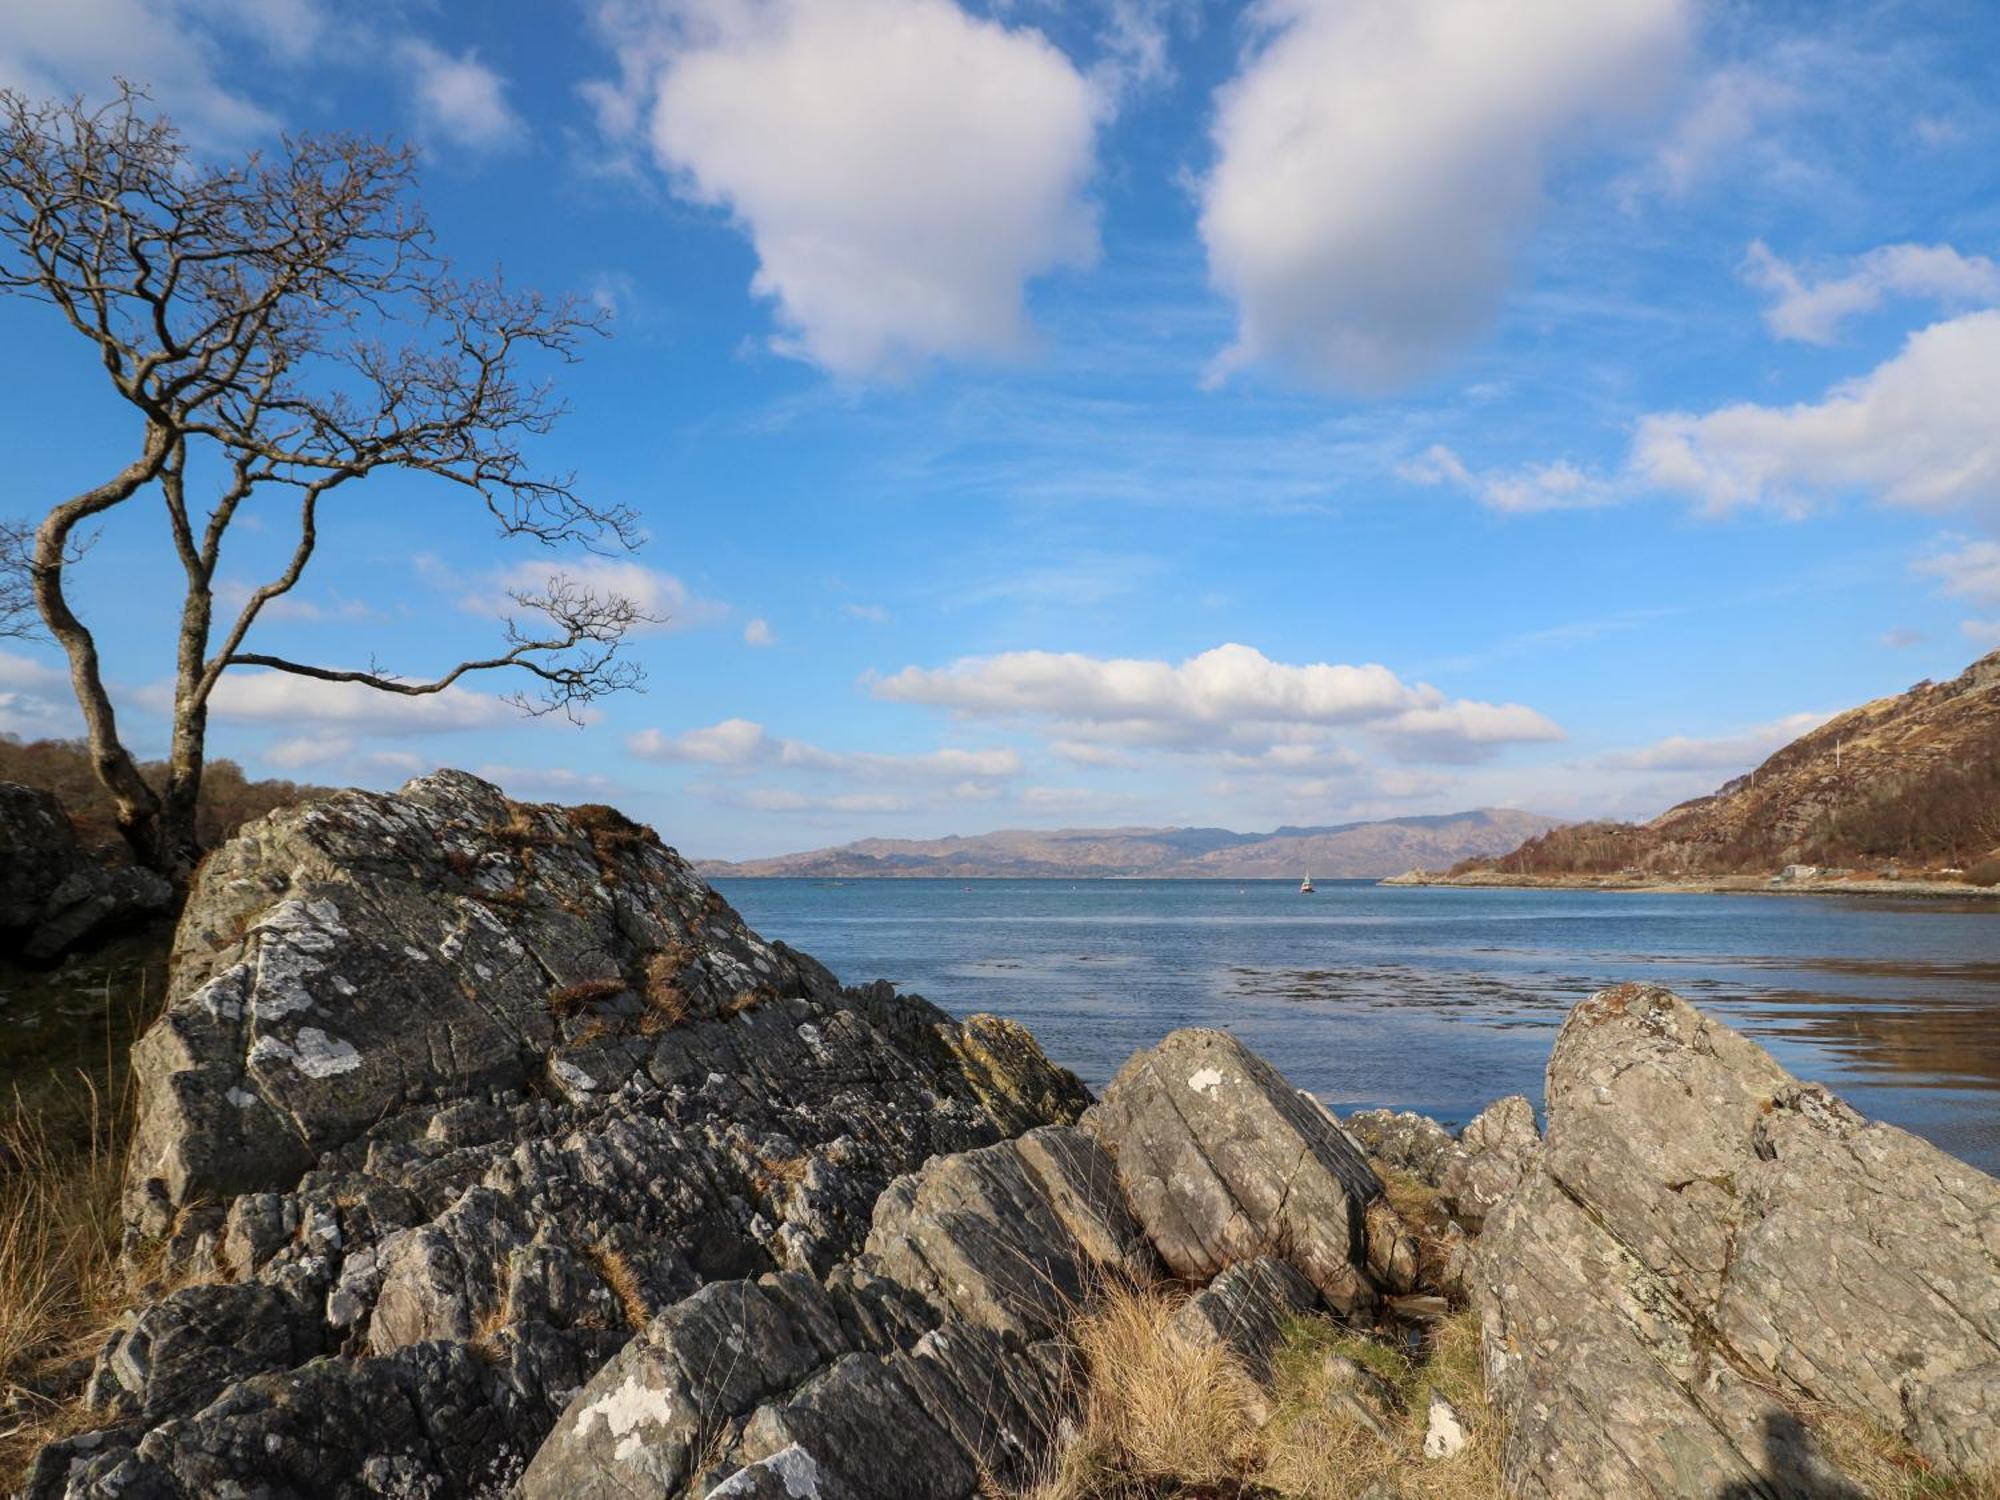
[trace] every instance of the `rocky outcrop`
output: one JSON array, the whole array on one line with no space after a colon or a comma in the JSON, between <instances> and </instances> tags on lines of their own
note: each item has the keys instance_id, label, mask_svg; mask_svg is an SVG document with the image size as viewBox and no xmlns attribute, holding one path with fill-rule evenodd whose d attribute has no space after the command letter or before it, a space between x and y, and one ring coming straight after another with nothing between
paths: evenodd
<instances>
[{"instance_id":1,"label":"rocky outcrop","mask_svg":"<svg viewBox=\"0 0 2000 1500\"><path fill-rule=\"evenodd\" d=\"M1490 1217L1473 1266L1489 1385L1510 1425L1505 1454L1509 1492L1533 1497L1858 1494L1815 1452L1800 1409L1841 1407L1905 1438L1946 1468L1974 1469L2000 1460L1995 1360L2000 1353L2000 1185L1902 1130L1865 1120L1823 1088L1796 1080L1758 1047L1660 988L1620 986L1579 1005L1561 1030L1547 1073L1548 1137L1522 1183Z\"/></svg>"},{"instance_id":2,"label":"rocky outcrop","mask_svg":"<svg viewBox=\"0 0 2000 1500\"><path fill-rule=\"evenodd\" d=\"M46 963L91 940L159 917L171 908L175 892L165 879L142 868L101 864L80 846L58 800L48 791L0 781L0 947L33 963Z\"/></svg>"},{"instance_id":3,"label":"rocky outcrop","mask_svg":"<svg viewBox=\"0 0 2000 1500\"><path fill-rule=\"evenodd\" d=\"M758 1494L767 1483L810 1472L823 1500L890 1495L969 1500L984 1483L1019 1486L1048 1447L1065 1394L1067 1367L1057 1334L1106 1282L1152 1278L1158 1266L1123 1202L1110 1160L1090 1137L1074 1129L1048 1128L1000 1144L935 1160L882 1195L863 1255L819 1284L798 1274L711 1286L656 1319L574 1397L524 1478L523 1500Z\"/></svg>"},{"instance_id":4,"label":"rocky outcrop","mask_svg":"<svg viewBox=\"0 0 2000 1500\"><path fill-rule=\"evenodd\" d=\"M89 1395L99 1428L45 1449L29 1489L34 1496L431 1495L502 1493L568 1403L638 1331L673 1310L693 1328L735 1288L763 1287L796 1347L773 1362L908 1349L939 1317L917 1293L854 1269L888 1184L926 1162L1073 1120L1089 1097L1015 1026L979 1019L962 1024L884 985L844 990L812 960L760 939L656 837L607 810L524 807L470 776L440 772L391 795L348 793L256 822L203 865L178 932L169 1007L136 1049L140 1120L125 1204L134 1265L162 1262L173 1289L127 1316L99 1359ZM835 1358L816 1394L774 1423L800 1440L855 1373ZM1018 1151L1078 1199L1088 1159L1051 1144ZM783 1442L755 1453L783 1480ZM1003 1334L969 1323L968 1342ZM1068 1197L1057 1219L1084 1222Z\"/></svg>"},{"instance_id":5,"label":"rocky outcrop","mask_svg":"<svg viewBox=\"0 0 2000 1500\"><path fill-rule=\"evenodd\" d=\"M1285 1260L1342 1313L1366 1314L1383 1290L1408 1291L1415 1274L1415 1246L1382 1197L1381 1182L1331 1114L1226 1032L1184 1029L1127 1061L1085 1123L1114 1156L1133 1210L1172 1271L1205 1282L1234 1263L1268 1255Z\"/></svg>"}]
</instances>

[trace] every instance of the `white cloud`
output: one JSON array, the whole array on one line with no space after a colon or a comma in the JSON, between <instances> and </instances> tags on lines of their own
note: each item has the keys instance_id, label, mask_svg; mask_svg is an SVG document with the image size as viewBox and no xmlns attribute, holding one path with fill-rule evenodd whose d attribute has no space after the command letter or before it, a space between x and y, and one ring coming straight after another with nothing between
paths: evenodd
<instances>
[{"instance_id":1,"label":"white cloud","mask_svg":"<svg viewBox=\"0 0 2000 1500\"><path fill-rule=\"evenodd\" d=\"M898 376L934 357L1009 355L1025 348L1024 285L1037 274L1095 259L1095 220L1082 192L1092 172L1099 99L1088 80L1038 32L972 16L950 0L671 0L651 5L606 0L598 18L619 52L623 84L594 89L601 123L616 136L642 132L684 197L726 209L755 245L760 264L751 289L776 305L779 350L851 376Z\"/></svg>"},{"instance_id":2,"label":"white cloud","mask_svg":"<svg viewBox=\"0 0 2000 1500\"><path fill-rule=\"evenodd\" d=\"M1515 251L1538 207L1545 164L1561 137L1581 123L1629 113L1675 73L1692 7L1687 0L1515 0L1262 0L1255 13L1266 30L1262 44L1218 97L1214 167L1202 186L1201 228L1214 284L1239 305L1239 335L1217 372L1267 359L1325 383L1371 390L1397 384L1434 367L1489 322L1510 277Z\"/></svg>"},{"instance_id":3,"label":"white cloud","mask_svg":"<svg viewBox=\"0 0 2000 1500\"><path fill-rule=\"evenodd\" d=\"M714 625L729 616L729 605L697 596L680 578L630 559L584 556L551 561L522 561L492 576L492 583L462 595L461 606L470 612L489 615L518 614L509 592L539 593L554 576L562 576L605 595L619 595L634 601L653 621L635 627L633 635L686 631ZM456 587L455 576L446 571L438 576Z\"/></svg>"},{"instance_id":4,"label":"white cloud","mask_svg":"<svg viewBox=\"0 0 2000 1500\"><path fill-rule=\"evenodd\" d=\"M224 22L223 29L203 25L204 11L190 0L20 0L0 6L0 87L11 87L35 97L81 92L89 99L103 101L118 76L148 90L155 105L173 117L193 138L208 144L235 143L273 131L277 122L266 110L219 80L218 73L227 51L221 30L244 23L249 8L240 2L218 7L205 18ZM261 22L249 28L255 38L269 41L270 31ZM312 6L299 6L304 13L317 18Z\"/></svg>"},{"instance_id":5,"label":"white cloud","mask_svg":"<svg viewBox=\"0 0 2000 1500\"><path fill-rule=\"evenodd\" d=\"M2000 603L2000 543L1981 541L1967 541L1953 550L1937 552L1914 563L1915 571L1938 578L1942 592L1950 596L1969 599L1982 604Z\"/></svg>"},{"instance_id":6,"label":"white cloud","mask_svg":"<svg viewBox=\"0 0 2000 1500\"><path fill-rule=\"evenodd\" d=\"M1049 748L1057 757L1074 765L1087 768L1127 768L1134 763L1130 755L1113 747L1087 741L1059 739L1052 742Z\"/></svg>"},{"instance_id":7,"label":"white cloud","mask_svg":"<svg viewBox=\"0 0 2000 1500\"><path fill-rule=\"evenodd\" d=\"M286 593L266 602L259 611L258 621L289 621L302 623L365 622L381 619L380 614L364 602L329 592L324 603L295 593ZM253 592L253 586L239 580L223 580L215 586L214 594L217 604L231 610L240 610Z\"/></svg>"},{"instance_id":8,"label":"white cloud","mask_svg":"<svg viewBox=\"0 0 2000 1500\"><path fill-rule=\"evenodd\" d=\"M458 146L473 149L492 149L515 143L525 136L525 125L507 101L505 80L471 51L453 55L420 38L410 37L397 44L395 55L405 72L422 131Z\"/></svg>"},{"instance_id":9,"label":"white cloud","mask_svg":"<svg viewBox=\"0 0 2000 1500\"><path fill-rule=\"evenodd\" d=\"M665 763L685 763L737 769L785 769L853 776L894 778L912 775L958 778L1012 777L1021 771L1021 757L1011 749L972 750L949 747L907 754L831 751L800 740L770 736L757 722L734 718L672 736L653 728L629 736L626 747L638 758Z\"/></svg>"},{"instance_id":10,"label":"white cloud","mask_svg":"<svg viewBox=\"0 0 2000 1500\"><path fill-rule=\"evenodd\" d=\"M1928 637L1921 631L1907 627L1895 627L1883 633L1880 639L1882 645L1890 649L1902 650L1913 647L1924 642Z\"/></svg>"},{"instance_id":11,"label":"white cloud","mask_svg":"<svg viewBox=\"0 0 2000 1500\"><path fill-rule=\"evenodd\" d=\"M1053 720L1067 742L1100 740L1186 750L1261 751L1273 745L1314 740L1320 730L1343 727L1375 730L1401 748L1449 759L1508 743L1559 739L1562 731L1544 716L1519 704L1494 705L1449 699L1427 684L1406 684L1384 665L1284 664L1242 644L1226 644L1176 664L1160 660L1092 658L1081 654L1028 651L961 660L941 669L907 668L872 685L876 697L943 708L965 716Z\"/></svg>"},{"instance_id":12,"label":"white cloud","mask_svg":"<svg viewBox=\"0 0 2000 1500\"><path fill-rule=\"evenodd\" d=\"M1608 769L1650 771L1742 771L1762 762L1769 755L1828 720L1828 713L1805 712L1792 714L1735 734L1712 738L1673 736L1640 748L1614 752L1601 757L1600 764Z\"/></svg>"},{"instance_id":13,"label":"white cloud","mask_svg":"<svg viewBox=\"0 0 2000 1500\"><path fill-rule=\"evenodd\" d=\"M71 736L82 731L82 721L65 672L27 656L0 650L0 731L30 738Z\"/></svg>"},{"instance_id":14,"label":"white cloud","mask_svg":"<svg viewBox=\"0 0 2000 1500\"><path fill-rule=\"evenodd\" d=\"M1701 415L1670 413L1646 417L1634 440L1631 467L1637 480L1658 489L1690 495L1713 513L1761 502L1796 511L1815 500L1858 491L1900 506L1931 509L2000 502L2000 429L1995 423L1992 392L2000 388L2000 312L1983 310L1913 333L1900 353L1868 374L1835 386L1823 400L1780 408L1744 403Z\"/></svg>"},{"instance_id":15,"label":"white cloud","mask_svg":"<svg viewBox=\"0 0 2000 1500\"><path fill-rule=\"evenodd\" d=\"M1960 623L1961 633L1968 639L1983 646L2000 645L2000 620L1967 619Z\"/></svg>"},{"instance_id":16,"label":"white cloud","mask_svg":"<svg viewBox=\"0 0 2000 1500\"><path fill-rule=\"evenodd\" d=\"M1761 240L1750 244L1744 267L1745 279L1774 298L1763 316L1772 333L1781 338L1823 345L1835 342L1845 318L1877 308L1888 297L1934 300L1949 307L1986 306L2000 303L2000 266L1985 256L1966 256L1946 245L1897 244L1881 247L1853 259L1844 274L1810 278L1771 251Z\"/></svg>"},{"instance_id":17,"label":"white cloud","mask_svg":"<svg viewBox=\"0 0 2000 1500\"><path fill-rule=\"evenodd\" d=\"M1451 448L1435 444L1416 459L1397 467L1397 475L1414 483L1447 485L1464 490L1488 508L1503 512L1521 513L1590 507L1609 503L1617 497L1612 485L1567 461L1530 464L1511 471L1488 470L1475 472L1469 468Z\"/></svg>"},{"instance_id":18,"label":"white cloud","mask_svg":"<svg viewBox=\"0 0 2000 1500\"><path fill-rule=\"evenodd\" d=\"M843 612L849 616L869 623L880 624L890 623L892 617L891 612L883 605L868 603L847 603L842 606Z\"/></svg>"},{"instance_id":19,"label":"white cloud","mask_svg":"<svg viewBox=\"0 0 2000 1500\"><path fill-rule=\"evenodd\" d=\"M1791 107L1801 96L1792 86L1751 68L1731 65L1706 76L1656 152L1648 171L1624 183L1627 206L1632 206L1646 189L1674 198L1685 196L1721 162L1735 159L1769 117Z\"/></svg>"},{"instance_id":20,"label":"white cloud","mask_svg":"<svg viewBox=\"0 0 2000 1500\"><path fill-rule=\"evenodd\" d=\"M375 735L411 735L488 728L518 721L520 711L502 699L452 686L435 695L413 696L384 692L357 683L328 683L278 671L236 669L223 674L210 701L211 718L228 722L333 725ZM159 712L171 707L171 689L163 684L141 690L140 699Z\"/></svg>"},{"instance_id":21,"label":"white cloud","mask_svg":"<svg viewBox=\"0 0 2000 1500\"><path fill-rule=\"evenodd\" d=\"M746 624L743 633L743 642L753 647L769 647L775 645L777 641L775 633L765 619L759 617L750 619Z\"/></svg>"}]
</instances>

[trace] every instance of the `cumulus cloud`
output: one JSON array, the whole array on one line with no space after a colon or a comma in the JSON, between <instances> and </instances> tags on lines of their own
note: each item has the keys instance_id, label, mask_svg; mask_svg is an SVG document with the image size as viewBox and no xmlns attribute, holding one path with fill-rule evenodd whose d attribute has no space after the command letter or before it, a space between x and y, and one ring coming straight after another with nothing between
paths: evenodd
<instances>
[{"instance_id":1,"label":"cumulus cloud","mask_svg":"<svg viewBox=\"0 0 2000 1500\"><path fill-rule=\"evenodd\" d=\"M1011 749L965 749L949 747L909 754L833 751L799 740L771 736L756 722L738 718L672 735L651 728L628 737L627 747L636 757L657 762L695 764L737 769L767 768L886 778L914 775L953 778L987 778L1016 776L1022 768L1019 754Z\"/></svg>"},{"instance_id":2,"label":"cumulus cloud","mask_svg":"<svg viewBox=\"0 0 2000 1500\"><path fill-rule=\"evenodd\" d=\"M1914 565L1915 571L1937 578L1944 594L1986 604L2000 603L2000 543L1978 539L1920 559Z\"/></svg>"},{"instance_id":3,"label":"cumulus cloud","mask_svg":"<svg viewBox=\"0 0 2000 1500\"><path fill-rule=\"evenodd\" d=\"M32 738L75 734L83 727L65 672L28 656L0 650L0 731Z\"/></svg>"},{"instance_id":4,"label":"cumulus cloud","mask_svg":"<svg viewBox=\"0 0 2000 1500\"><path fill-rule=\"evenodd\" d=\"M1897 650L1908 649L1924 642L1928 637L1921 631L1907 627L1895 627L1883 633L1880 638L1881 644L1888 648Z\"/></svg>"},{"instance_id":5,"label":"cumulus cloud","mask_svg":"<svg viewBox=\"0 0 2000 1500\"><path fill-rule=\"evenodd\" d=\"M1393 386L1434 367L1490 321L1510 277L1514 254L1538 207L1545 166L1560 139L1580 124L1627 114L1675 73L1691 11L1689 0L1521 0L1501 7L1486 0L1265 0L1256 8L1264 39L1217 98L1213 168L1202 185L1200 227L1214 284L1238 304L1239 336L1217 366L1218 375L1251 362L1272 361L1320 382L1364 390Z\"/></svg>"},{"instance_id":6,"label":"cumulus cloud","mask_svg":"<svg viewBox=\"0 0 2000 1500\"><path fill-rule=\"evenodd\" d=\"M223 85L218 76L230 39L246 36L281 56L295 56L276 28L240 0L206 9L187 0L64 0L60 2L0 4L0 84L38 97L79 91L96 100L105 97L114 78L122 77L149 90L153 101L198 140L211 144L237 143L276 129L274 116L238 91ZM317 30L318 12L313 6L294 0L286 7L299 31Z\"/></svg>"},{"instance_id":7,"label":"cumulus cloud","mask_svg":"<svg viewBox=\"0 0 2000 1500\"><path fill-rule=\"evenodd\" d=\"M1710 738L1672 736L1645 747L1608 753L1599 763L1608 769L1650 771L1742 771L1765 760L1769 755L1827 721L1829 713L1803 712L1789 715L1732 735Z\"/></svg>"},{"instance_id":8,"label":"cumulus cloud","mask_svg":"<svg viewBox=\"0 0 2000 1500\"><path fill-rule=\"evenodd\" d=\"M1712 513L1762 503L1796 511L1819 499L1860 492L1900 506L1932 510L2000 501L2000 458L1991 393L2000 387L2000 311L1988 310L1936 324L1910 336L1901 352L1866 375L1837 385L1820 401L1776 407L1745 403L1703 414L1669 413L1646 417L1635 436L1631 465L1636 480L1656 489L1689 495Z\"/></svg>"},{"instance_id":9,"label":"cumulus cloud","mask_svg":"<svg viewBox=\"0 0 2000 1500\"><path fill-rule=\"evenodd\" d=\"M1434 445L1416 459L1399 466L1396 473L1410 482L1459 488L1489 508L1500 512L1521 513L1593 507L1616 500L1615 486L1567 461L1537 463L1510 470L1473 471L1449 446Z\"/></svg>"},{"instance_id":10,"label":"cumulus cloud","mask_svg":"<svg viewBox=\"0 0 2000 1500\"><path fill-rule=\"evenodd\" d=\"M380 614L364 602L329 592L323 601L295 593L281 595L265 603L259 611L258 621L289 621L301 623L358 623L381 619ZM254 591L252 585L239 580L223 580L215 586L214 595L217 604L227 609L241 609Z\"/></svg>"},{"instance_id":11,"label":"cumulus cloud","mask_svg":"<svg viewBox=\"0 0 2000 1500\"><path fill-rule=\"evenodd\" d=\"M1750 245L1742 272L1749 283L1768 293L1773 300L1763 316L1772 333L1781 338L1822 345L1834 343L1846 318L1874 309L1890 297L1933 300L1949 307L1990 306L2000 302L2000 266L1986 256L1967 256L1946 245L1899 244L1881 247L1853 259L1842 273L1812 276L1774 254L1761 240Z\"/></svg>"},{"instance_id":12,"label":"cumulus cloud","mask_svg":"<svg viewBox=\"0 0 2000 1500\"><path fill-rule=\"evenodd\" d=\"M754 243L759 263L752 291L776 305L779 350L852 377L897 376L935 357L1011 355L1025 348L1024 286L1037 274L1094 260L1097 229L1083 191L1093 169L1099 99L1090 82L1037 31L971 15L950 0L606 0L598 14L620 57L621 81L592 90L602 125L616 137L642 136L683 197L725 210Z\"/></svg>"},{"instance_id":13,"label":"cumulus cloud","mask_svg":"<svg viewBox=\"0 0 2000 1500\"><path fill-rule=\"evenodd\" d=\"M210 716L219 721L286 725L315 724L344 727L356 732L396 736L481 729L519 721L519 711L501 698L454 687L432 695L408 696L380 691L355 683L326 683L283 672L238 669L223 674L210 701ZM157 684L141 691L141 700L161 712L171 707L171 687Z\"/></svg>"},{"instance_id":14,"label":"cumulus cloud","mask_svg":"<svg viewBox=\"0 0 2000 1500\"><path fill-rule=\"evenodd\" d=\"M850 617L874 624L885 624L890 622L892 618L891 612L882 605L870 603L847 603L842 606L843 612Z\"/></svg>"},{"instance_id":15,"label":"cumulus cloud","mask_svg":"<svg viewBox=\"0 0 2000 1500\"><path fill-rule=\"evenodd\" d=\"M421 38L409 37L397 44L395 56L404 70L421 129L427 134L469 149L492 149L515 143L525 136L525 125L508 102L506 81L472 51L452 54Z\"/></svg>"},{"instance_id":16,"label":"cumulus cloud","mask_svg":"<svg viewBox=\"0 0 2000 1500\"><path fill-rule=\"evenodd\" d=\"M750 620L746 623L743 634L744 643L753 647L768 647L776 644L777 638L774 631L765 619L758 617Z\"/></svg>"},{"instance_id":17,"label":"cumulus cloud","mask_svg":"<svg viewBox=\"0 0 2000 1500\"><path fill-rule=\"evenodd\" d=\"M1364 727L1407 749L1462 754L1512 743L1562 738L1559 727L1538 712L1520 705L1489 705L1449 699L1428 684L1407 684L1384 665L1276 663L1252 647L1232 642L1183 661L1096 658L1074 653L1027 651L964 659L937 670L911 666L872 685L876 697L943 708L964 716L1054 721L1067 741L1093 740L1194 750L1246 751L1314 739L1316 730Z\"/></svg>"}]
</instances>

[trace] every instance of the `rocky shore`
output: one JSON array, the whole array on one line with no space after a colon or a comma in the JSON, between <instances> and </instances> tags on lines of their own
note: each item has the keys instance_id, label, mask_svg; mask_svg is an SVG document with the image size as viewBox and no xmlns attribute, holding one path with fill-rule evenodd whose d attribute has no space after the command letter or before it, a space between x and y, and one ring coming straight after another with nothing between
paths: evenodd
<instances>
[{"instance_id":1,"label":"rocky shore","mask_svg":"<svg viewBox=\"0 0 2000 1500\"><path fill-rule=\"evenodd\" d=\"M1526 1099L1501 1100L1455 1137L1420 1116L1375 1112L1339 1120L1225 1032L1179 1031L1131 1059L1098 1100L1004 1019L955 1019L884 984L846 989L812 959L757 936L669 848L610 809L520 806L471 776L443 771L389 795L350 792L261 819L205 862L179 925L168 1008L139 1045L140 1120L125 1193L126 1259L144 1291L92 1362L79 1429L45 1447L26 1482L33 1500L225 1496L813 1497L959 1500L1024 1493L1075 1448L1090 1376L1070 1332L1101 1300L1132 1287L1174 1298L1173 1335L1268 1389L1302 1318L1408 1345L1455 1306L1475 1309L1491 1416L1474 1420L1437 1392L1418 1410L1359 1365L1327 1355L1341 1409L1412 1465L1450 1465L1485 1444L1510 1495L1843 1496L1866 1493L1819 1439L1829 1412L1883 1434L1941 1486L2000 1466L2000 1185L1902 1131L1868 1121L1663 989L1625 985L1578 1005L1549 1060L1546 1134Z\"/></svg>"}]
</instances>

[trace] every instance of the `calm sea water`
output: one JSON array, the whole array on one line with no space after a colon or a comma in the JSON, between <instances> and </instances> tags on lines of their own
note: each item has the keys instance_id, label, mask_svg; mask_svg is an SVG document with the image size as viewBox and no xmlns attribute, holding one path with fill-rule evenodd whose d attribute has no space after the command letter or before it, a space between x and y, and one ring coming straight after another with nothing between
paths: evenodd
<instances>
[{"instance_id":1,"label":"calm sea water","mask_svg":"<svg viewBox=\"0 0 2000 1500\"><path fill-rule=\"evenodd\" d=\"M961 1015L989 1009L1028 1024L1051 1055L1099 1088L1130 1053L1182 1025L1228 1028L1340 1112L1381 1105L1416 1109L1456 1126L1495 1098L1519 1091L1540 1102L1543 1067L1556 1029L1570 1007L1609 982L1660 981L1758 1039L1798 1075L1826 1083L1863 1111L1917 1132L1986 1171L2000 1173L2000 913L1988 907L1783 896L1676 896L1383 887L1336 881L1303 898L1293 882L725 880L717 885L758 931L813 954L849 984L884 977Z\"/></svg>"}]
</instances>

